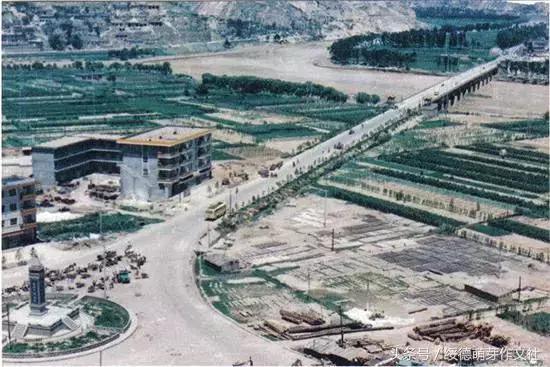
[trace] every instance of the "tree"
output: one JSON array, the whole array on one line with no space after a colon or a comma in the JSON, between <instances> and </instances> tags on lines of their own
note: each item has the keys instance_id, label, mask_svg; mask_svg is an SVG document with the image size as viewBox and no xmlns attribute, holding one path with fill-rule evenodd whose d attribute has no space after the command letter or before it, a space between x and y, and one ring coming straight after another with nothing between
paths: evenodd
<instances>
[{"instance_id":1,"label":"tree","mask_svg":"<svg viewBox=\"0 0 550 367\"><path fill-rule=\"evenodd\" d=\"M162 65L161 69L162 73L166 75L171 74L172 74L172 71L171 66L169 62L164 62Z\"/></svg>"},{"instance_id":2,"label":"tree","mask_svg":"<svg viewBox=\"0 0 550 367\"><path fill-rule=\"evenodd\" d=\"M115 83L116 81L116 75L112 74L110 74L107 76L107 80L112 82Z\"/></svg>"},{"instance_id":3,"label":"tree","mask_svg":"<svg viewBox=\"0 0 550 367\"><path fill-rule=\"evenodd\" d=\"M208 94L208 87L203 83L202 83L197 87L196 91L197 95L202 96L204 96Z\"/></svg>"},{"instance_id":4,"label":"tree","mask_svg":"<svg viewBox=\"0 0 550 367\"><path fill-rule=\"evenodd\" d=\"M83 41L81 37L77 34L73 34L70 39L70 42L71 46L75 49L82 49L83 47Z\"/></svg>"},{"instance_id":5,"label":"tree","mask_svg":"<svg viewBox=\"0 0 550 367\"><path fill-rule=\"evenodd\" d=\"M60 51L64 50L65 46L65 42L63 38L60 34L56 33L53 34L48 37L48 41L49 45L53 50Z\"/></svg>"},{"instance_id":6,"label":"tree","mask_svg":"<svg viewBox=\"0 0 550 367\"><path fill-rule=\"evenodd\" d=\"M362 92L358 92L355 98L355 99L357 103L362 104L369 103L370 101L370 96L366 93Z\"/></svg>"},{"instance_id":7,"label":"tree","mask_svg":"<svg viewBox=\"0 0 550 367\"><path fill-rule=\"evenodd\" d=\"M226 48L227 49L232 47L232 45L228 39L229 38L225 38L224 45L223 43L224 48Z\"/></svg>"},{"instance_id":8,"label":"tree","mask_svg":"<svg viewBox=\"0 0 550 367\"><path fill-rule=\"evenodd\" d=\"M82 61L76 61L74 62L73 63L73 67L76 69L83 69L83 65Z\"/></svg>"}]
</instances>

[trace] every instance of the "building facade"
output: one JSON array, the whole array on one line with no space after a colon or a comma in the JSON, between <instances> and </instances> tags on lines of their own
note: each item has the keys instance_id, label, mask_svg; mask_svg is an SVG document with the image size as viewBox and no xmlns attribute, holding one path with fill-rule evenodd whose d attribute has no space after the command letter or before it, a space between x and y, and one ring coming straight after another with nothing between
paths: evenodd
<instances>
[{"instance_id":1,"label":"building facade","mask_svg":"<svg viewBox=\"0 0 550 367\"><path fill-rule=\"evenodd\" d=\"M34 179L13 176L2 179L2 250L35 242L36 238L36 192Z\"/></svg>"},{"instance_id":2,"label":"building facade","mask_svg":"<svg viewBox=\"0 0 550 367\"><path fill-rule=\"evenodd\" d=\"M121 136L101 135L81 135L70 137L66 137L48 142L32 148L32 165L34 178L46 189L50 188L58 184L93 173L106 173L111 174L120 172L118 165L121 160L120 150L115 140Z\"/></svg>"},{"instance_id":3,"label":"building facade","mask_svg":"<svg viewBox=\"0 0 550 367\"><path fill-rule=\"evenodd\" d=\"M211 178L211 131L207 129L198 129L168 126L117 140L122 152L122 161L120 165L121 179L121 194L123 198L134 199L144 201L151 201L168 198L181 193L186 193L190 187Z\"/></svg>"},{"instance_id":4,"label":"building facade","mask_svg":"<svg viewBox=\"0 0 550 367\"><path fill-rule=\"evenodd\" d=\"M33 147L32 155L33 175L45 190L65 182L94 173L120 174L121 193L123 198L145 201L153 201L167 198L187 191L190 187L211 177L211 131L207 129L188 128L179 126L166 126L126 137L116 136L83 135L62 138Z\"/></svg>"}]
</instances>

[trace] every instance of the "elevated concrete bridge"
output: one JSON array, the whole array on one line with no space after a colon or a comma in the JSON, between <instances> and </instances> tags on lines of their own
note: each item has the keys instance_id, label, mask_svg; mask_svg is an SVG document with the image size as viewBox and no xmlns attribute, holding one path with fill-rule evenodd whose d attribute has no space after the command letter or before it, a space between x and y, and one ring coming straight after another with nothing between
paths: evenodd
<instances>
[{"instance_id":1,"label":"elevated concrete bridge","mask_svg":"<svg viewBox=\"0 0 550 367\"><path fill-rule=\"evenodd\" d=\"M490 62L476 67L453 77L444 82L440 86L435 86L421 93L423 99L420 103L424 106L436 102L438 111L445 110L450 106L454 105L455 101L459 101L467 93L473 93L482 86L488 84L498 72L500 58Z\"/></svg>"}]
</instances>

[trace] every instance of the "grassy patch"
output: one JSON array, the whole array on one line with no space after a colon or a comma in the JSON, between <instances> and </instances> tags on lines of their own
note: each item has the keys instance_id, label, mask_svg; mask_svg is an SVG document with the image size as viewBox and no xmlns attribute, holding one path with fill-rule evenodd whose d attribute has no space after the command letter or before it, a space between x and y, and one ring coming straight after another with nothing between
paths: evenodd
<instances>
[{"instance_id":1,"label":"grassy patch","mask_svg":"<svg viewBox=\"0 0 550 367\"><path fill-rule=\"evenodd\" d=\"M97 234L100 233L100 220L98 212L75 219L48 223L39 223L38 228L38 235L41 240L46 241L55 241L68 240L81 237L86 237L93 233ZM145 225L161 222L163 220L142 217L126 214L114 213L116 214L107 214L102 216L102 230L104 234L119 232L135 232Z\"/></svg>"},{"instance_id":2,"label":"grassy patch","mask_svg":"<svg viewBox=\"0 0 550 367\"><path fill-rule=\"evenodd\" d=\"M462 125L459 123L448 120L442 119L438 119L440 120L435 120L425 121L421 122L416 128L419 129L425 129L438 128Z\"/></svg>"}]
</instances>

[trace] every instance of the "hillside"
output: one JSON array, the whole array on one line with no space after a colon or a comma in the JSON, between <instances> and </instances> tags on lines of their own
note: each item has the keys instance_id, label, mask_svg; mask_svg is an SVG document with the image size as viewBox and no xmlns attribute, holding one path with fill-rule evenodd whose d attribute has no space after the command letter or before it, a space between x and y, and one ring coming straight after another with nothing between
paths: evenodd
<instances>
[{"instance_id":1,"label":"hillside","mask_svg":"<svg viewBox=\"0 0 550 367\"><path fill-rule=\"evenodd\" d=\"M138 3L113 2L87 4L46 2L42 3L2 3L4 44L5 50L48 50L52 48L52 37L56 40L54 48L65 49L117 48L134 46L163 48L179 46L197 42L230 41L257 39L265 40L301 38L306 39L331 39L368 32L393 31L407 30L417 25L414 11L403 2L385 1L286 1L280 0L258 1L215 1L166 3L162 2Z\"/></svg>"}]
</instances>

